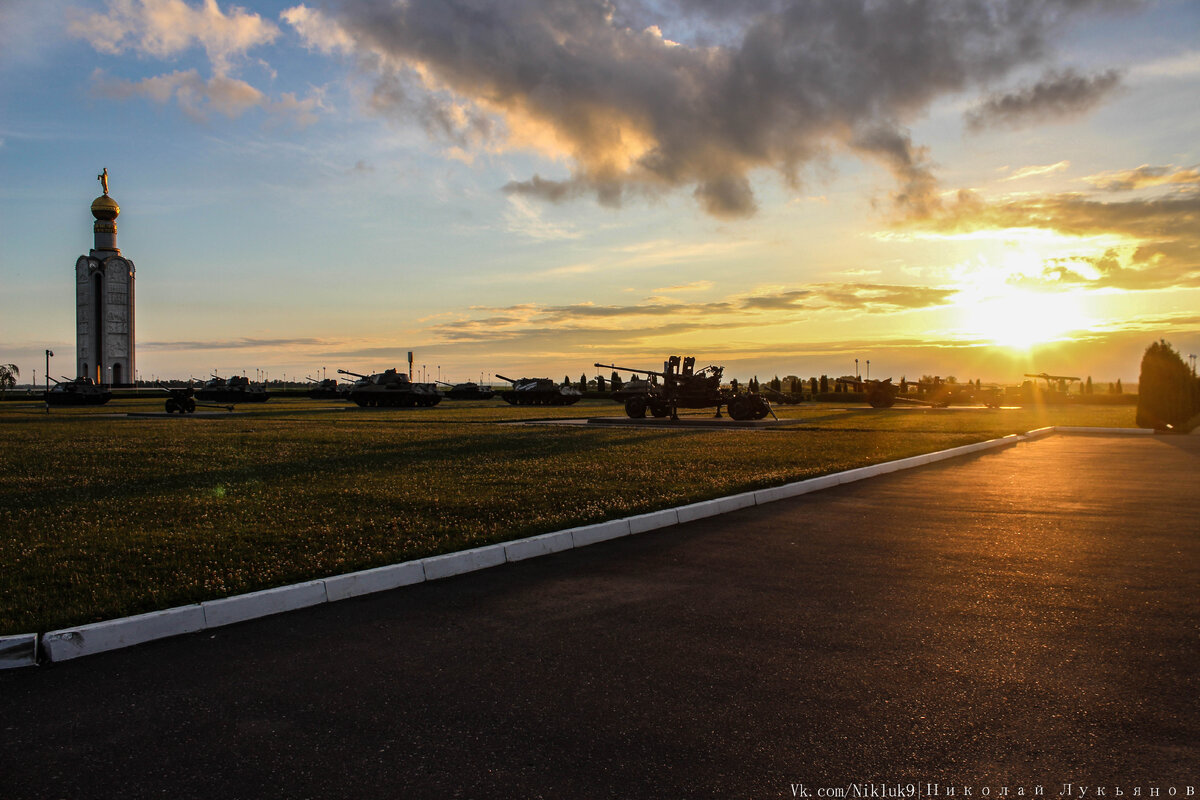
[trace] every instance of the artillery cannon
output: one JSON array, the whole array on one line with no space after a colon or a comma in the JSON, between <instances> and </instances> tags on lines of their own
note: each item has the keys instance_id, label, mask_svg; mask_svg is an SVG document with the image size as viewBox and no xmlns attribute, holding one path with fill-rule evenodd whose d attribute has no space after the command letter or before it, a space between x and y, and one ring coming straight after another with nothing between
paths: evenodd
<instances>
[{"instance_id":1,"label":"artillery cannon","mask_svg":"<svg viewBox=\"0 0 1200 800\"><path fill-rule=\"evenodd\" d=\"M336 379L324 379L319 381L313 378L306 376L306 380L313 384L308 392L309 399L346 399L346 392Z\"/></svg>"},{"instance_id":2,"label":"artillery cannon","mask_svg":"<svg viewBox=\"0 0 1200 800\"><path fill-rule=\"evenodd\" d=\"M673 355L665 362L663 371L644 370L597 363L594 366L662 379L661 383L648 380L641 382L637 390L625 389L615 399L623 402L627 416L631 418L644 418L648 409L654 417L678 419L678 408L690 409L716 407L715 417L721 417L721 407L725 406L733 420L758 420L774 414L767 398L758 393L738 394L721 386L723 366L708 366L696 371L694 356L683 357Z\"/></svg>"},{"instance_id":3,"label":"artillery cannon","mask_svg":"<svg viewBox=\"0 0 1200 800\"><path fill-rule=\"evenodd\" d=\"M454 400L491 400L495 395L494 390L489 387L483 387L473 382L453 384L439 380L435 382L450 389L442 393L446 398Z\"/></svg>"},{"instance_id":4,"label":"artillery cannon","mask_svg":"<svg viewBox=\"0 0 1200 800\"><path fill-rule=\"evenodd\" d=\"M201 400L224 404L228 403L265 402L269 397L267 390L260 384L252 384L247 377L234 375L226 379L213 373L210 379L200 389L195 391L195 397Z\"/></svg>"},{"instance_id":5,"label":"artillery cannon","mask_svg":"<svg viewBox=\"0 0 1200 800\"><path fill-rule=\"evenodd\" d=\"M338 368L338 374L350 375L358 379L350 386L349 399L361 407L431 407L440 402L441 396L437 391L435 385L428 383L414 383L410 381L408 374L390 368L383 372L366 375Z\"/></svg>"},{"instance_id":6,"label":"artillery cannon","mask_svg":"<svg viewBox=\"0 0 1200 800\"><path fill-rule=\"evenodd\" d=\"M548 378L525 378L515 380L496 373L497 377L512 384L512 389L501 393L501 398L512 405L543 405L562 406L574 404L583 397L578 389L566 384L561 385Z\"/></svg>"},{"instance_id":7,"label":"artillery cannon","mask_svg":"<svg viewBox=\"0 0 1200 800\"><path fill-rule=\"evenodd\" d=\"M47 376L55 385L44 392L43 399L47 405L62 406L105 405L111 398L113 393L103 387L95 384L91 378L83 377L70 379L63 376L62 381Z\"/></svg>"},{"instance_id":8,"label":"artillery cannon","mask_svg":"<svg viewBox=\"0 0 1200 800\"><path fill-rule=\"evenodd\" d=\"M231 412L235 409L232 403L226 404L203 402L198 403L195 398L195 389L191 382L185 387L168 387L160 382L159 387L169 395L165 403L165 411L169 414L175 413L186 414L194 413L197 407L223 408Z\"/></svg>"}]
</instances>

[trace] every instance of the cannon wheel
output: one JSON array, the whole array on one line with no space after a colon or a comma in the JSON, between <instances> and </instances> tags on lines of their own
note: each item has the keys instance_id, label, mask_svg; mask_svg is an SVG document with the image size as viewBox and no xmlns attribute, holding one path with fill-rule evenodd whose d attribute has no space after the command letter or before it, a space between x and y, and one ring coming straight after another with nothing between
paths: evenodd
<instances>
[{"instance_id":1,"label":"cannon wheel","mask_svg":"<svg viewBox=\"0 0 1200 800\"><path fill-rule=\"evenodd\" d=\"M869 392L867 399L870 406L874 408L887 408L892 407L895 403L895 396L894 392L886 388L878 387Z\"/></svg>"},{"instance_id":2,"label":"cannon wheel","mask_svg":"<svg viewBox=\"0 0 1200 800\"><path fill-rule=\"evenodd\" d=\"M727 404L727 409L729 416L733 419L738 421L747 420L751 418L753 414L752 410L749 406L749 401L741 395L732 397Z\"/></svg>"},{"instance_id":3,"label":"cannon wheel","mask_svg":"<svg viewBox=\"0 0 1200 800\"><path fill-rule=\"evenodd\" d=\"M196 408L195 400L189 397L181 401L181 413L185 412L190 414L195 412Z\"/></svg>"},{"instance_id":4,"label":"cannon wheel","mask_svg":"<svg viewBox=\"0 0 1200 800\"><path fill-rule=\"evenodd\" d=\"M770 407L768 401L762 397L755 397L752 407L753 411L751 419L758 420L764 419L770 412Z\"/></svg>"},{"instance_id":5,"label":"cannon wheel","mask_svg":"<svg viewBox=\"0 0 1200 800\"><path fill-rule=\"evenodd\" d=\"M635 396L627 398L624 405L626 413L629 418L633 418L640 419L645 417L647 406L647 402L646 398L639 396Z\"/></svg>"},{"instance_id":6,"label":"cannon wheel","mask_svg":"<svg viewBox=\"0 0 1200 800\"><path fill-rule=\"evenodd\" d=\"M652 414L655 418L666 418L670 413L670 407L665 402L659 401L652 401L649 407Z\"/></svg>"},{"instance_id":7,"label":"cannon wheel","mask_svg":"<svg viewBox=\"0 0 1200 800\"><path fill-rule=\"evenodd\" d=\"M171 414L178 410L182 413L183 409L180 408L174 397L169 397L165 403L165 409L166 413Z\"/></svg>"}]
</instances>

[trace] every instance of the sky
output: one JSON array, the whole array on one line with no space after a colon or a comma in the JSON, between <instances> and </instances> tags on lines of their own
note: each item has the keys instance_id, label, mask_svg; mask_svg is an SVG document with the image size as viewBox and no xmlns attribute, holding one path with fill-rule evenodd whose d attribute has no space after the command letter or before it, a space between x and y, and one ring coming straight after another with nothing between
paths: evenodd
<instances>
[{"instance_id":1,"label":"sky","mask_svg":"<svg viewBox=\"0 0 1200 800\"><path fill-rule=\"evenodd\" d=\"M15 363L28 381L53 349L52 374L74 373L74 262L92 247L90 206L103 168L119 205L118 244L136 266L137 369L143 379L237 373L291 378L405 366L408 350L429 379L595 375L595 361L647 368L676 352L725 367L728 378L856 374L899 380L928 374L1017 384L1027 371L1135 382L1144 348L1164 338L1186 358L1200 349L1200 7L1189 0L894 0L286 0L0 0L0 363Z\"/></svg>"}]
</instances>

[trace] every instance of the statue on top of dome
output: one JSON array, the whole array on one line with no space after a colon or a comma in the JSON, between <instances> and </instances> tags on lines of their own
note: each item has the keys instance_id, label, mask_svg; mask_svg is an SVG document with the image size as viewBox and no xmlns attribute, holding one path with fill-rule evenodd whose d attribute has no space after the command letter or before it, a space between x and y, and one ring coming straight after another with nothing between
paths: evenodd
<instances>
[{"instance_id":1,"label":"statue on top of dome","mask_svg":"<svg viewBox=\"0 0 1200 800\"><path fill-rule=\"evenodd\" d=\"M103 170L102 174L98 175L97 178L102 184L103 192L104 195L108 195L109 191L108 184L108 176L107 169L106 166Z\"/></svg>"}]
</instances>

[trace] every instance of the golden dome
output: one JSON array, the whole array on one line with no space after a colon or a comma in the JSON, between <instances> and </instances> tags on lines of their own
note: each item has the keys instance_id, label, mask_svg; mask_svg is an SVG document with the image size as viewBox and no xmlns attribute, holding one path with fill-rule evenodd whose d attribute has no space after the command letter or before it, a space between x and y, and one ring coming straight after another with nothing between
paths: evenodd
<instances>
[{"instance_id":1,"label":"golden dome","mask_svg":"<svg viewBox=\"0 0 1200 800\"><path fill-rule=\"evenodd\" d=\"M115 220L120 212L119 204L106 194L98 197L91 203L91 212L97 220Z\"/></svg>"}]
</instances>

